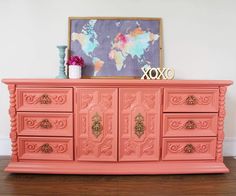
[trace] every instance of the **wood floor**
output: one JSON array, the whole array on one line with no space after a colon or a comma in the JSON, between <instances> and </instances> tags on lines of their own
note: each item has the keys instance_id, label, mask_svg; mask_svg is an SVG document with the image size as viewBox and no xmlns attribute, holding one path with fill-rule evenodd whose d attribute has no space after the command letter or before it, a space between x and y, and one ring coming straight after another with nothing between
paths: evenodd
<instances>
[{"instance_id":1,"label":"wood floor","mask_svg":"<svg viewBox=\"0 0 236 196\"><path fill-rule=\"evenodd\" d=\"M108 176L74 175L42 175L20 174L9 174L4 172L3 169L8 164L9 157L2 156L0 159L0 196L11 195L86 195L90 196L95 195L101 196L112 195L118 196L121 195L136 196L143 195L147 196L158 195L162 196L165 195L223 195L236 195L236 160L231 157L225 158L225 163L230 169L230 174L188 175L170 175L138 176Z\"/></svg>"}]
</instances>

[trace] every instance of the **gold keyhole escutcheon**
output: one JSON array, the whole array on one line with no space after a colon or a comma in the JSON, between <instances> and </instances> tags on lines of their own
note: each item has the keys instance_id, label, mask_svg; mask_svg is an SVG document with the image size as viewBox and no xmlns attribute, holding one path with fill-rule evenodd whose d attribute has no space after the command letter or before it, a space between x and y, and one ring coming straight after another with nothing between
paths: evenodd
<instances>
[{"instance_id":1,"label":"gold keyhole escutcheon","mask_svg":"<svg viewBox=\"0 0 236 196\"><path fill-rule=\"evenodd\" d=\"M197 98L193 95L191 95L187 97L185 101L187 105L196 105L197 103Z\"/></svg>"},{"instance_id":2,"label":"gold keyhole escutcheon","mask_svg":"<svg viewBox=\"0 0 236 196\"><path fill-rule=\"evenodd\" d=\"M40 149L43 153L52 153L53 152L53 148L47 143L45 144L43 144Z\"/></svg>"},{"instance_id":3,"label":"gold keyhole escutcheon","mask_svg":"<svg viewBox=\"0 0 236 196\"><path fill-rule=\"evenodd\" d=\"M94 116L92 118L92 131L93 135L97 138L100 136L98 135L101 135L103 128L101 121L101 116L96 112Z\"/></svg>"},{"instance_id":4,"label":"gold keyhole escutcheon","mask_svg":"<svg viewBox=\"0 0 236 196\"><path fill-rule=\"evenodd\" d=\"M40 104L51 104L52 100L50 98L48 94L43 94L39 99Z\"/></svg>"},{"instance_id":5,"label":"gold keyhole escutcheon","mask_svg":"<svg viewBox=\"0 0 236 196\"><path fill-rule=\"evenodd\" d=\"M48 119L43 119L40 123L40 127L44 129L48 129L52 128L52 125Z\"/></svg>"},{"instance_id":6,"label":"gold keyhole escutcheon","mask_svg":"<svg viewBox=\"0 0 236 196\"><path fill-rule=\"evenodd\" d=\"M184 148L184 152L187 153L193 153L195 149L193 145L191 144L186 144L186 146Z\"/></svg>"},{"instance_id":7,"label":"gold keyhole escutcheon","mask_svg":"<svg viewBox=\"0 0 236 196\"><path fill-rule=\"evenodd\" d=\"M197 126L193 120L188 120L185 124L185 126L184 124L185 129L195 129Z\"/></svg>"},{"instance_id":8,"label":"gold keyhole escutcheon","mask_svg":"<svg viewBox=\"0 0 236 196\"><path fill-rule=\"evenodd\" d=\"M135 134L140 138L144 133L145 128L144 123L144 118L141 113L138 113L135 117Z\"/></svg>"}]
</instances>

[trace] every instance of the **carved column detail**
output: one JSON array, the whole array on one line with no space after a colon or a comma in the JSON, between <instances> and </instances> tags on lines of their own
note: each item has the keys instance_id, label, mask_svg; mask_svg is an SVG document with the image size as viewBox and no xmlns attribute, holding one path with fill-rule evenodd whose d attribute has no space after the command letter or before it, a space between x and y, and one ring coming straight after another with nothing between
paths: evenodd
<instances>
[{"instance_id":1,"label":"carved column detail","mask_svg":"<svg viewBox=\"0 0 236 196\"><path fill-rule=\"evenodd\" d=\"M219 107L218 124L218 134L217 143L217 147L216 152L217 150L216 160L219 162L223 162L223 158L222 151L224 135L224 127L225 109L225 101L226 87L220 87L219 98Z\"/></svg>"},{"instance_id":2,"label":"carved column detail","mask_svg":"<svg viewBox=\"0 0 236 196\"><path fill-rule=\"evenodd\" d=\"M10 103L9 114L11 119L10 122L11 122L10 124L11 128L10 133L11 142L12 152L11 161L16 162L17 162L18 158L17 149L17 127L16 110L16 86L12 84L11 84L7 86L9 87L8 88L10 96Z\"/></svg>"}]
</instances>

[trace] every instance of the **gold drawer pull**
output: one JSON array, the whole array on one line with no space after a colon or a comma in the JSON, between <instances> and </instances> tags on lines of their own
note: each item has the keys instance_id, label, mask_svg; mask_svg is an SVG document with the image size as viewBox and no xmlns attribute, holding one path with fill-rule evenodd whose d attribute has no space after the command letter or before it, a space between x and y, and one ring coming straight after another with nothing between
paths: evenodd
<instances>
[{"instance_id":1,"label":"gold drawer pull","mask_svg":"<svg viewBox=\"0 0 236 196\"><path fill-rule=\"evenodd\" d=\"M96 111L96 113L92 118L92 123L93 121L92 126L92 132L93 134L96 138L102 133L103 127L101 123L101 117Z\"/></svg>"},{"instance_id":2,"label":"gold drawer pull","mask_svg":"<svg viewBox=\"0 0 236 196\"><path fill-rule=\"evenodd\" d=\"M43 144L40 148L40 150L44 153L52 153L53 152L53 148L47 143L45 144Z\"/></svg>"},{"instance_id":3,"label":"gold drawer pull","mask_svg":"<svg viewBox=\"0 0 236 196\"><path fill-rule=\"evenodd\" d=\"M44 94L39 98L39 102L42 104L51 104L52 101L49 96L50 95Z\"/></svg>"},{"instance_id":4,"label":"gold drawer pull","mask_svg":"<svg viewBox=\"0 0 236 196\"><path fill-rule=\"evenodd\" d=\"M142 113L138 113L135 118L135 134L140 138L144 133L144 129L145 129L143 121L144 121L144 117L140 114Z\"/></svg>"},{"instance_id":5,"label":"gold drawer pull","mask_svg":"<svg viewBox=\"0 0 236 196\"><path fill-rule=\"evenodd\" d=\"M49 129L52 128L52 125L48 119L43 119L40 123L40 127L45 129Z\"/></svg>"},{"instance_id":6,"label":"gold drawer pull","mask_svg":"<svg viewBox=\"0 0 236 196\"><path fill-rule=\"evenodd\" d=\"M184 124L185 129L195 129L197 126L193 120L188 120L185 124L185 126Z\"/></svg>"},{"instance_id":7,"label":"gold drawer pull","mask_svg":"<svg viewBox=\"0 0 236 196\"><path fill-rule=\"evenodd\" d=\"M186 104L189 105L196 105L197 103L197 98L193 95L191 95L187 97L185 101Z\"/></svg>"},{"instance_id":8,"label":"gold drawer pull","mask_svg":"<svg viewBox=\"0 0 236 196\"><path fill-rule=\"evenodd\" d=\"M193 153L195 149L193 145L191 144L186 144L186 146L184 148L184 152L187 153Z\"/></svg>"}]
</instances>

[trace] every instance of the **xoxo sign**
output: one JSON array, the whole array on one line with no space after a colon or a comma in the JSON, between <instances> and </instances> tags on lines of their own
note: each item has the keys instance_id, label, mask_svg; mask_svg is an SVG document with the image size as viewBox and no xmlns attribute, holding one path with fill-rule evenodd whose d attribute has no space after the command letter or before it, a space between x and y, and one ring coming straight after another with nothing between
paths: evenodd
<instances>
[{"instance_id":1,"label":"xoxo sign","mask_svg":"<svg viewBox=\"0 0 236 196\"><path fill-rule=\"evenodd\" d=\"M145 67L141 68L141 69L143 72L144 73L142 77L140 78L143 79L147 79L151 80L150 79L154 80L157 79L157 80L159 79L170 80L174 78L174 75L175 73L173 68L143 68Z\"/></svg>"}]
</instances>

